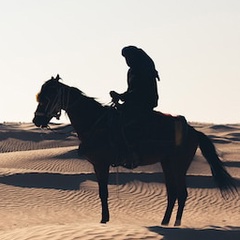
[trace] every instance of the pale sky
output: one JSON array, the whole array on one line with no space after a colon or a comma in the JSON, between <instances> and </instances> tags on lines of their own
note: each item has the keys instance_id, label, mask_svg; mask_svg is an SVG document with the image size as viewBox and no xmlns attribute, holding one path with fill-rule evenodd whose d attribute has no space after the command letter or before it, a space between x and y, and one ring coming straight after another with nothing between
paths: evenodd
<instances>
[{"instance_id":1,"label":"pale sky","mask_svg":"<svg viewBox=\"0 0 240 240\"><path fill-rule=\"evenodd\" d=\"M160 97L158 110L166 113L184 115L188 121L216 123L240 123L240 4L239 0L105 0L0 0L0 122L31 122L37 105L34 97L44 82L59 73L65 84L77 87L83 91L89 96L95 97L102 103L110 102L109 91L114 90L121 92L126 90L126 75L128 68L121 54L121 49L128 45L134 45L146 51L154 61L161 78L158 87ZM67 121L64 116L61 121Z\"/></svg>"}]
</instances>

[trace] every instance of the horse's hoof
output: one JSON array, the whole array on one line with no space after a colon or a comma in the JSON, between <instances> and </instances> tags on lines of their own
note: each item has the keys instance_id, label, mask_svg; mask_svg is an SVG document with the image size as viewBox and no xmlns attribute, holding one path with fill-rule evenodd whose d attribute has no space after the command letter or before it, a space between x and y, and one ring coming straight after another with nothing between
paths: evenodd
<instances>
[{"instance_id":1,"label":"horse's hoof","mask_svg":"<svg viewBox=\"0 0 240 240\"><path fill-rule=\"evenodd\" d=\"M180 226L181 224L181 220L176 220L174 226Z\"/></svg>"},{"instance_id":2,"label":"horse's hoof","mask_svg":"<svg viewBox=\"0 0 240 240\"><path fill-rule=\"evenodd\" d=\"M107 220L101 220L100 224L101 222L101 224L105 224L109 221Z\"/></svg>"},{"instance_id":3,"label":"horse's hoof","mask_svg":"<svg viewBox=\"0 0 240 240\"><path fill-rule=\"evenodd\" d=\"M162 220L161 225L166 226L170 225L169 224L169 222L165 221L163 221Z\"/></svg>"}]
</instances>

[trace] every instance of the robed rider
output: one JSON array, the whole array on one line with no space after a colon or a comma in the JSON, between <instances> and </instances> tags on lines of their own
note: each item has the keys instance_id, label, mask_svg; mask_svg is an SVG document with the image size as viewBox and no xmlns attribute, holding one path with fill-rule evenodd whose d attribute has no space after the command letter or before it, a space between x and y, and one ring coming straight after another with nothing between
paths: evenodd
<instances>
[{"instance_id":1,"label":"robed rider","mask_svg":"<svg viewBox=\"0 0 240 240\"><path fill-rule=\"evenodd\" d=\"M120 100L123 101L122 110L130 114L147 114L153 110L153 108L157 107L159 98L158 94L157 85L156 79L160 80L159 79L158 73L155 67L153 60L141 49L134 46L127 46L122 49L122 55L125 57L127 65L130 67L127 74L127 81L128 87L126 92L120 94L114 91L111 91L110 94L114 103L116 103Z\"/></svg>"}]
</instances>

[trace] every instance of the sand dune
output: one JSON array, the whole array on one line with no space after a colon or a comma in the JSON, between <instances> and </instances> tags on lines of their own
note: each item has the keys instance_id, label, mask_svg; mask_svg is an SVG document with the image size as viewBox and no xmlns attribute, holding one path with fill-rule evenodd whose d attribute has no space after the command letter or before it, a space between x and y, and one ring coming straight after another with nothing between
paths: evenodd
<instances>
[{"instance_id":1,"label":"sand dune","mask_svg":"<svg viewBox=\"0 0 240 240\"><path fill-rule=\"evenodd\" d=\"M58 133L52 131L39 129L30 124L5 123L0 125L0 240L27 240L51 239L55 240L92 239L129 239L200 240L231 239L240 240L240 200L239 196L226 201L222 199L221 195L213 182L208 164L198 150L194 160L188 172L187 181L189 195L182 221L182 227L173 227L173 218L168 227L162 227L160 223L166 207L166 193L162 171L160 164L137 168L133 171L121 168L111 168L109 184L109 204L111 216L110 223L105 225L99 224L100 218L100 203L98 197L98 188L92 165L85 160L77 158L77 150L79 142L70 125L56 125L52 126ZM236 180L237 186L240 191L240 124L222 125L192 123L191 125L210 136L216 147L227 169Z\"/></svg>"}]
</instances>

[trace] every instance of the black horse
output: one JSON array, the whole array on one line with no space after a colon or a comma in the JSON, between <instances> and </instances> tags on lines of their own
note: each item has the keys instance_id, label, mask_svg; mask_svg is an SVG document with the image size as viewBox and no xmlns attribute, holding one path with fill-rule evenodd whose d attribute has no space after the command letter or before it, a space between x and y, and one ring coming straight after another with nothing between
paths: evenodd
<instances>
[{"instance_id":1,"label":"black horse","mask_svg":"<svg viewBox=\"0 0 240 240\"><path fill-rule=\"evenodd\" d=\"M226 197L230 194L237 192L233 179L225 169L218 157L214 146L208 137L187 124L187 122L171 116L166 116L161 113L155 112L148 127L148 136L146 141L138 141L133 148L139 157L138 162L140 166L161 162L166 184L168 202L162 225L168 225L175 202L178 201L178 209L175 224L175 226L180 225L183 211L188 194L185 181L186 173L192 161L196 151L199 146L203 155L210 165L214 179L223 196ZM109 167L116 164L116 160L119 156L119 151L113 140L114 136L118 131L113 130L113 123L109 123L110 113L118 111L109 106L103 106L93 98L88 97L79 90L59 82L59 76L52 78L43 84L40 92L37 96L38 104L33 122L37 127L47 127L50 120L54 117L59 118L62 109L66 111L73 127L82 143L87 142L91 142L91 149L86 154L87 160L92 163L97 177L102 208L102 216L101 223L105 223L109 221L108 197L108 189ZM122 139L120 135L118 139Z\"/></svg>"}]
</instances>

